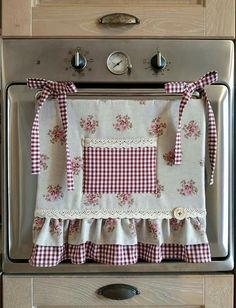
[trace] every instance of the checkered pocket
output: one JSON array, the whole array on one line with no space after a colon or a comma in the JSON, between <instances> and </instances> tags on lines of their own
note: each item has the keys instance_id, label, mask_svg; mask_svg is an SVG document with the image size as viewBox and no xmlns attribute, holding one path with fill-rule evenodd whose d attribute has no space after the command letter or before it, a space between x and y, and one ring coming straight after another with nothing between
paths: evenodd
<instances>
[{"instance_id":1,"label":"checkered pocket","mask_svg":"<svg viewBox=\"0 0 236 308\"><path fill-rule=\"evenodd\" d=\"M148 138L146 139L108 139L85 139L83 160L84 158L84 169L83 192L86 193L156 193L157 177L157 172L156 168L157 160L157 139L153 138Z\"/></svg>"}]
</instances>

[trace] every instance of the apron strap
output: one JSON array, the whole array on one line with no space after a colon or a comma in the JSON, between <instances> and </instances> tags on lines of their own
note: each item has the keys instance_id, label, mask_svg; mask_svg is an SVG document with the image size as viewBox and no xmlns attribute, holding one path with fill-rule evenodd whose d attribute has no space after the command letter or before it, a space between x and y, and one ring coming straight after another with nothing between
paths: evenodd
<instances>
[{"instance_id":1,"label":"apron strap","mask_svg":"<svg viewBox=\"0 0 236 308\"><path fill-rule=\"evenodd\" d=\"M211 71L206 74L198 80L194 82L189 83L183 82L170 82L165 84L165 89L167 93L183 93L183 95L179 107L179 113L178 126L176 135L175 150L175 165L181 164L182 160L181 128L183 112L185 107L190 100L192 96L194 91L199 91L202 95L203 100L207 106L208 116L208 138L209 156L211 168L211 172L210 177L209 184L212 185L214 181L214 174L216 162L217 138L216 123L214 113L206 92L204 87L213 83L218 80L218 73L215 71Z\"/></svg>"},{"instance_id":2,"label":"apron strap","mask_svg":"<svg viewBox=\"0 0 236 308\"><path fill-rule=\"evenodd\" d=\"M75 85L71 82L56 82L48 80L35 78L27 78L27 84L29 88L42 89L42 93L39 99L32 128L31 137L31 152L32 170L32 174L40 174L40 138L39 134L40 116L40 112L44 104L51 95L57 98L59 106L59 110L60 114L65 135L66 159L67 188L69 192L75 190L74 184L74 180L71 165L71 161L70 150L68 142L68 116L66 98L68 93L73 93L77 91Z\"/></svg>"}]
</instances>

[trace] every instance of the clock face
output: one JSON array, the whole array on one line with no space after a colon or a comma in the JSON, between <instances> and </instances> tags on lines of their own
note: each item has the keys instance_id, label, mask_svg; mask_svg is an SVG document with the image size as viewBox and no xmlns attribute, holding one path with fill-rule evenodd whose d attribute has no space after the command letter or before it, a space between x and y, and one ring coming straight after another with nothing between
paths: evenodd
<instances>
[{"instance_id":1,"label":"clock face","mask_svg":"<svg viewBox=\"0 0 236 308\"><path fill-rule=\"evenodd\" d=\"M114 74L124 74L130 67L130 65L129 56L125 53L121 51L113 51L109 56L107 60L107 66L110 72L111 72Z\"/></svg>"}]
</instances>

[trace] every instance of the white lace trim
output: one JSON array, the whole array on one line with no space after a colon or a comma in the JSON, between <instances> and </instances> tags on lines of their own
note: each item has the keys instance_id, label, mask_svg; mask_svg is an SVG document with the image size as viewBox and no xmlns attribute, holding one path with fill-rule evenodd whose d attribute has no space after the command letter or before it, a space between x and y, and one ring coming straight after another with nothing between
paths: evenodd
<instances>
[{"instance_id":1,"label":"white lace trim","mask_svg":"<svg viewBox=\"0 0 236 308\"><path fill-rule=\"evenodd\" d=\"M119 139L94 139L86 138L81 140L82 144L86 147L114 147L119 148L138 147L148 147L146 146L152 147L157 146L157 138L139 138Z\"/></svg>"},{"instance_id":2,"label":"white lace trim","mask_svg":"<svg viewBox=\"0 0 236 308\"><path fill-rule=\"evenodd\" d=\"M167 219L176 218L180 219L202 217L206 217L206 210L202 209L182 208L177 208L170 210L152 210L148 209L146 210L142 209L138 210L133 209L124 211L123 209L103 210L88 209L88 210L69 210L51 209L37 209L35 212L35 216L40 217L46 218L65 219L80 219L93 218L97 219L102 218L124 218L147 219ZM178 213L182 210L181 218L176 215L176 209Z\"/></svg>"}]
</instances>

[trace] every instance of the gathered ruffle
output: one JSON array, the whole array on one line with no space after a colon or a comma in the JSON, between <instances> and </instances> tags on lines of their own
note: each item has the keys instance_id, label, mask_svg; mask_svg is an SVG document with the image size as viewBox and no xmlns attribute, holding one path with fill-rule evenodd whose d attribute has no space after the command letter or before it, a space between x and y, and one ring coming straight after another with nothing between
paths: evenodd
<instances>
[{"instance_id":1,"label":"gathered ruffle","mask_svg":"<svg viewBox=\"0 0 236 308\"><path fill-rule=\"evenodd\" d=\"M34 221L33 230L34 245L32 255L29 263L34 266L45 267L54 266L65 260L69 260L72 264L80 264L84 263L89 259L100 263L118 265L125 265L137 263L139 259L148 262L158 263L165 259L175 259L195 263L207 262L211 261L210 251L205 230L205 218L186 218L178 221L176 218L168 219L117 219L113 218L103 219L78 219L68 220L36 217Z\"/></svg>"},{"instance_id":2,"label":"gathered ruffle","mask_svg":"<svg viewBox=\"0 0 236 308\"><path fill-rule=\"evenodd\" d=\"M139 243L153 244L160 246L165 243L187 245L208 243L205 228L205 218L186 218L178 221L176 218L168 219L119 219L115 218L101 219L78 219L68 220L36 217L34 221L33 230L33 240L35 245L48 246L62 246L66 243L74 245L79 245L88 242L99 244L133 245Z\"/></svg>"},{"instance_id":3,"label":"gathered ruffle","mask_svg":"<svg viewBox=\"0 0 236 308\"><path fill-rule=\"evenodd\" d=\"M160 263L162 260L175 259L191 263L203 263L211 261L210 250L208 244L187 245L171 244L163 244L160 246L141 243L134 245L100 245L88 242L78 245L65 244L61 246L46 246L34 245L31 258L29 262L32 266L41 267L49 267L58 265L61 261L68 260L73 264L83 264L89 259L103 264L120 265L136 264L140 260L155 263Z\"/></svg>"}]
</instances>

